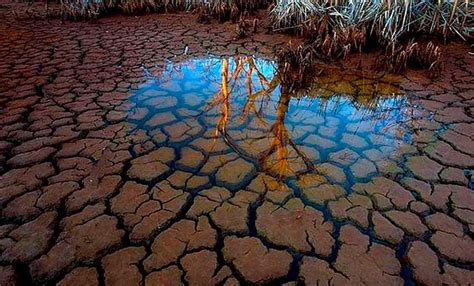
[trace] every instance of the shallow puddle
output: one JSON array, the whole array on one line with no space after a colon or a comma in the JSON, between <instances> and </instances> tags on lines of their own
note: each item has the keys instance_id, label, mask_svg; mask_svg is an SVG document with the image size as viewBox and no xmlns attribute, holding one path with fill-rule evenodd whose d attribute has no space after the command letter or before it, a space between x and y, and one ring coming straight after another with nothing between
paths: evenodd
<instances>
[{"instance_id":1,"label":"shallow puddle","mask_svg":"<svg viewBox=\"0 0 474 286\"><path fill-rule=\"evenodd\" d=\"M245 56L237 56L229 58L197 58L177 63L168 62L164 72L154 75L144 68L148 81L133 93L132 100L135 104L132 110L131 122L138 125L134 132L147 132L159 146L169 146L181 150L172 167L197 175L212 175L211 184L235 189L243 187L260 171L275 178L280 182L295 179L299 180L309 174L323 175L320 180L327 180L348 187L358 181L367 181L375 175L382 173L394 176L403 171L397 166L397 161L406 150L412 136L404 124L410 119L412 111L404 94L397 86L396 78L380 75L363 76L335 70L325 70L303 89L287 92L290 88L281 83L282 69L273 61ZM228 170L221 168L230 162L236 163Z\"/></svg>"}]
</instances>

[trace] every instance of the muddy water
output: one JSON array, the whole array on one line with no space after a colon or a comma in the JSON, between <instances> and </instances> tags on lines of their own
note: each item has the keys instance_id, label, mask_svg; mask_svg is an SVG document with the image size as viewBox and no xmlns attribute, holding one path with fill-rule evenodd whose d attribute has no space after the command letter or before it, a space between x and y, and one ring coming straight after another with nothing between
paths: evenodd
<instances>
[{"instance_id":1,"label":"muddy water","mask_svg":"<svg viewBox=\"0 0 474 286\"><path fill-rule=\"evenodd\" d=\"M135 104L130 113L142 115L129 121L137 126L132 133L146 132L158 146L168 146L181 150L172 167L199 176L211 175L210 183L190 187L198 189L212 185L218 185L234 190L244 187L260 172L272 177L282 184L314 175L321 175L317 180L332 182L344 186L348 193L355 182L366 182L375 176L383 175L395 177L402 171L397 162L405 152L410 151L411 133L405 126L413 115L413 111L403 91L399 89L396 78L380 75L358 75L336 70L326 70L318 75L303 88L291 91L281 82L282 70L274 61L245 56L227 58L208 57L188 59L182 62L168 62L164 72L154 75L144 68L148 81L135 91L131 99ZM227 170L217 171L230 162L239 162Z\"/></svg>"}]
</instances>

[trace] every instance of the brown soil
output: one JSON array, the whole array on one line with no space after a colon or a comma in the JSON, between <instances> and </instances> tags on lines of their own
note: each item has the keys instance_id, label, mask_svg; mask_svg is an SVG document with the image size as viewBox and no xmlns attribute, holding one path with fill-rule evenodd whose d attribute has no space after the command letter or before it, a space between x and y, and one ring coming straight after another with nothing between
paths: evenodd
<instances>
[{"instance_id":1,"label":"brown soil","mask_svg":"<svg viewBox=\"0 0 474 286\"><path fill-rule=\"evenodd\" d=\"M315 167L321 174L308 173L287 185L262 172L255 163L231 153L201 154L210 141L200 137L200 123L174 121L177 112L172 109L177 99L170 96L160 103L169 108L148 124L163 124L169 127L169 133L129 133L130 121L147 118L148 109L131 108L130 94L146 81L142 66L154 74L160 74L166 61L208 54L231 56L237 53L273 58L276 50L291 41L295 44L301 40L284 35L260 32L235 41L235 23L197 24L193 15L183 14L105 17L91 22L63 22L57 19L14 19L8 8L0 9L0 285L36 284L85 285L226 285L278 283L335 284L468 284L474 282L474 195L473 191L474 147L474 57L470 56L466 45L453 43L445 47L445 71L439 79L429 79L424 70L410 70L404 75L386 75L410 96L410 107L423 116L407 123L414 136L412 144L402 145L389 156L394 168L372 157L381 151L372 149L359 152L369 159L350 158L339 152L330 154L331 161ZM346 61L320 65L371 76L378 57L371 55L353 55ZM364 142L351 133L342 138L351 149L364 149ZM182 136L195 142L192 148L176 147ZM371 179L347 185L347 177L365 177L371 171ZM317 142L332 142L313 136Z\"/></svg>"}]
</instances>

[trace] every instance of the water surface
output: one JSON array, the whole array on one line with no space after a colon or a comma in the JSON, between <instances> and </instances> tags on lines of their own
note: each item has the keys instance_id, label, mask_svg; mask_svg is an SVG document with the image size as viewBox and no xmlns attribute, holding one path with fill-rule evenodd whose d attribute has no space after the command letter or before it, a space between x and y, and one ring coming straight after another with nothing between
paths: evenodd
<instances>
[{"instance_id":1,"label":"water surface","mask_svg":"<svg viewBox=\"0 0 474 286\"><path fill-rule=\"evenodd\" d=\"M135 92L131 100L136 104L133 111L148 110L146 117L130 121L138 125L137 130L145 131L154 138L155 144L181 149L185 148L187 152L178 152L182 156L195 151L201 153L203 160L187 166L179 164L174 167L196 174L206 174L206 163L213 157L225 155L232 161L241 158L254 165L256 171L265 173L281 181L297 179L306 174L320 174L330 181L334 181L347 187L358 181L367 181L373 176L382 174L394 176L403 171L397 166L397 161L406 150L412 137L404 126L412 111L407 106L407 99L397 85L396 78L382 75L369 75L363 76L334 69L318 73L313 80L301 89L293 90L282 82L282 70L274 61L246 56L236 56L229 58L197 58L177 63L169 62L162 73L154 75L144 68L148 81ZM237 185L241 188L255 175L253 171L239 179L243 181ZM221 179L219 185L227 185Z\"/></svg>"}]
</instances>

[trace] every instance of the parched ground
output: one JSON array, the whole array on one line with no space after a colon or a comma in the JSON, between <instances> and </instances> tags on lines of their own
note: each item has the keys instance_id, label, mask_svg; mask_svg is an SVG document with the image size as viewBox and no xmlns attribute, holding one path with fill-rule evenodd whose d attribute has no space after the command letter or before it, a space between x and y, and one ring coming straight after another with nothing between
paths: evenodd
<instances>
[{"instance_id":1,"label":"parched ground","mask_svg":"<svg viewBox=\"0 0 474 286\"><path fill-rule=\"evenodd\" d=\"M411 144L402 144L396 149L385 149L352 134L333 138L329 129L305 127L302 136L327 159L317 167L319 174L307 173L289 182L278 182L249 157L237 154L222 142L209 153L206 148L214 141L204 132L206 121L190 121L184 109L175 109L176 97L138 106L130 97L146 80L143 67L158 73L166 61L182 57L187 46L190 55L211 53L216 55L257 54L271 58L274 51L288 41L286 36L260 34L234 41L234 24L199 25L188 15L154 15L135 17L114 16L93 22L62 22L58 20L15 20L0 7L0 285L32 284L85 285L146 285L333 284L393 284L415 283L432 285L451 284L468 285L474 282L474 59L462 45L449 46L444 76L435 80L424 77L423 72L411 71L400 79L400 87L410 96L410 106L423 114L405 125L412 135ZM343 151L337 151L330 145L340 141L345 146ZM137 121L149 126L137 131ZM153 114L157 108L164 112Z\"/></svg>"}]
</instances>

